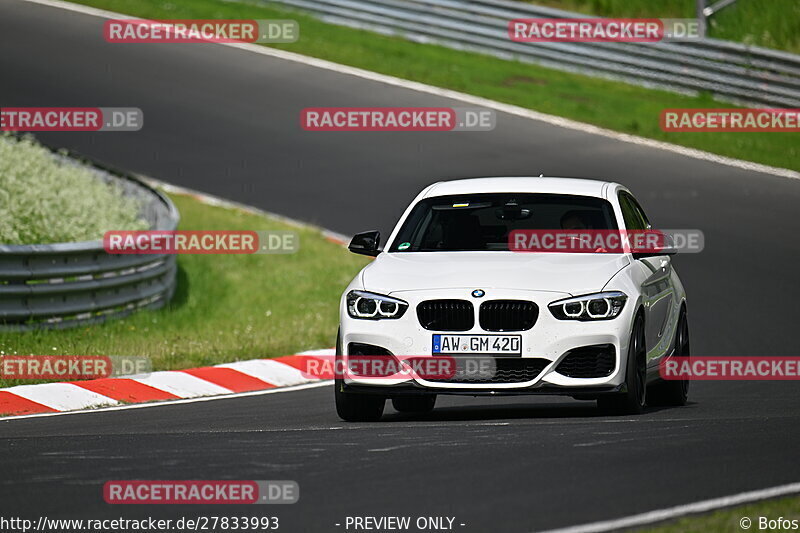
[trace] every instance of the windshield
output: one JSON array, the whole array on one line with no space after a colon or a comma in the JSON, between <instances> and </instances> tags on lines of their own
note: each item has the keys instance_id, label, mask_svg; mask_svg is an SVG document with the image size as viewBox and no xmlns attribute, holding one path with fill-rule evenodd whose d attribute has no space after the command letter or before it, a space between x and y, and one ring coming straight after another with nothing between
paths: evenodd
<instances>
[{"instance_id":1,"label":"windshield","mask_svg":"<svg viewBox=\"0 0 800 533\"><path fill-rule=\"evenodd\" d=\"M502 193L490 193L433 197L422 200L412 210L392 244L389 252L476 251L509 251L509 233L516 230L614 230L618 228L610 202L600 198L569 195Z\"/></svg>"}]
</instances>

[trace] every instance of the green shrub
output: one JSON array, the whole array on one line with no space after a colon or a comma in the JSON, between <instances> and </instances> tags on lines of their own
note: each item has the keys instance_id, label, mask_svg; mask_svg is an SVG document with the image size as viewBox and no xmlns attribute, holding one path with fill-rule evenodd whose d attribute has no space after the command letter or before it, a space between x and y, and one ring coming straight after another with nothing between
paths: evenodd
<instances>
[{"instance_id":1,"label":"green shrub","mask_svg":"<svg viewBox=\"0 0 800 533\"><path fill-rule=\"evenodd\" d=\"M119 185L106 183L95 175L91 167L58 159L47 149L39 144L31 137L16 138L10 135L0 135L0 244L37 244L84 241L101 239L107 230L135 230L148 229L148 223L139 217L139 201L123 196Z\"/></svg>"}]
</instances>

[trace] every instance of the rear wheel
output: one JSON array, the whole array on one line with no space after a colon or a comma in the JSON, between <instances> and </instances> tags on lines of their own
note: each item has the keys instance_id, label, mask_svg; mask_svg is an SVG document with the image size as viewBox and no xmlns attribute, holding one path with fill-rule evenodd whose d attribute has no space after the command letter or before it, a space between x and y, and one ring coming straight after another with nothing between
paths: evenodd
<instances>
[{"instance_id":1,"label":"rear wheel","mask_svg":"<svg viewBox=\"0 0 800 533\"><path fill-rule=\"evenodd\" d=\"M618 394L602 396L597 400L599 409L614 414L638 414L643 411L646 400L646 352L644 322L640 315L635 321L629 344L626 369L626 391Z\"/></svg>"},{"instance_id":2,"label":"rear wheel","mask_svg":"<svg viewBox=\"0 0 800 533\"><path fill-rule=\"evenodd\" d=\"M385 397L377 395L361 394L344 391L344 383L343 379L337 377L335 380L335 403L338 416L344 420L350 422L361 422L376 421L380 419L383 413L385 405ZM340 358L342 354L341 338L337 333L336 356L336 363L335 368L340 368Z\"/></svg>"},{"instance_id":3,"label":"rear wheel","mask_svg":"<svg viewBox=\"0 0 800 533\"><path fill-rule=\"evenodd\" d=\"M431 412L434 408L436 401L436 395L432 394L424 394L426 395L412 396L401 396L392 399L392 403L395 410L402 413L424 414Z\"/></svg>"},{"instance_id":4,"label":"rear wheel","mask_svg":"<svg viewBox=\"0 0 800 533\"><path fill-rule=\"evenodd\" d=\"M686 404L688 398L689 380L663 380L651 387L648 396L648 404L658 406L682 406ZM688 321L685 309L683 309L680 315L676 331L676 335L674 356L679 357L689 357L690 353Z\"/></svg>"}]
</instances>

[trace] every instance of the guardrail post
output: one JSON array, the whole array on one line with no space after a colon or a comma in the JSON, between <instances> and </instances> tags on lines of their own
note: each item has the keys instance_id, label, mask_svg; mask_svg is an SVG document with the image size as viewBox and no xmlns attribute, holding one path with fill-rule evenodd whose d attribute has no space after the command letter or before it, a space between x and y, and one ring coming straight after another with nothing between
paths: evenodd
<instances>
[{"instance_id":1,"label":"guardrail post","mask_svg":"<svg viewBox=\"0 0 800 533\"><path fill-rule=\"evenodd\" d=\"M700 35L707 36L707 25L706 8L707 0L696 0L696 17L699 23L700 27Z\"/></svg>"}]
</instances>

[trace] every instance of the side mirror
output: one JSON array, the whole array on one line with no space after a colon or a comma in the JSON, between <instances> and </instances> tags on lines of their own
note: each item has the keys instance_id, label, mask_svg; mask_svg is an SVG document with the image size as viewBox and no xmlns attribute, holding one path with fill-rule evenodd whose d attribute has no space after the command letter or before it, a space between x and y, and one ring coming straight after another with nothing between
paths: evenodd
<instances>
[{"instance_id":1,"label":"side mirror","mask_svg":"<svg viewBox=\"0 0 800 533\"><path fill-rule=\"evenodd\" d=\"M367 231L355 235L347 248L354 253L375 257L380 253L379 247L380 241L380 231Z\"/></svg>"},{"instance_id":2,"label":"side mirror","mask_svg":"<svg viewBox=\"0 0 800 533\"><path fill-rule=\"evenodd\" d=\"M677 254L677 251L673 249L666 249L656 252L635 252L631 254L634 259L640 259L652 257L667 256L671 256Z\"/></svg>"},{"instance_id":3,"label":"side mirror","mask_svg":"<svg viewBox=\"0 0 800 533\"><path fill-rule=\"evenodd\" d=\"M662 241L658 244L656 249L651 249L643 251L633 252L632 255L634 259L639 259L651 257L666 256L671 256L677 254L678 250L676 247L673 236L668 232L657 232L648 228L648 232L652 231L661 235Z\"/></svg>"}]
</instances>

